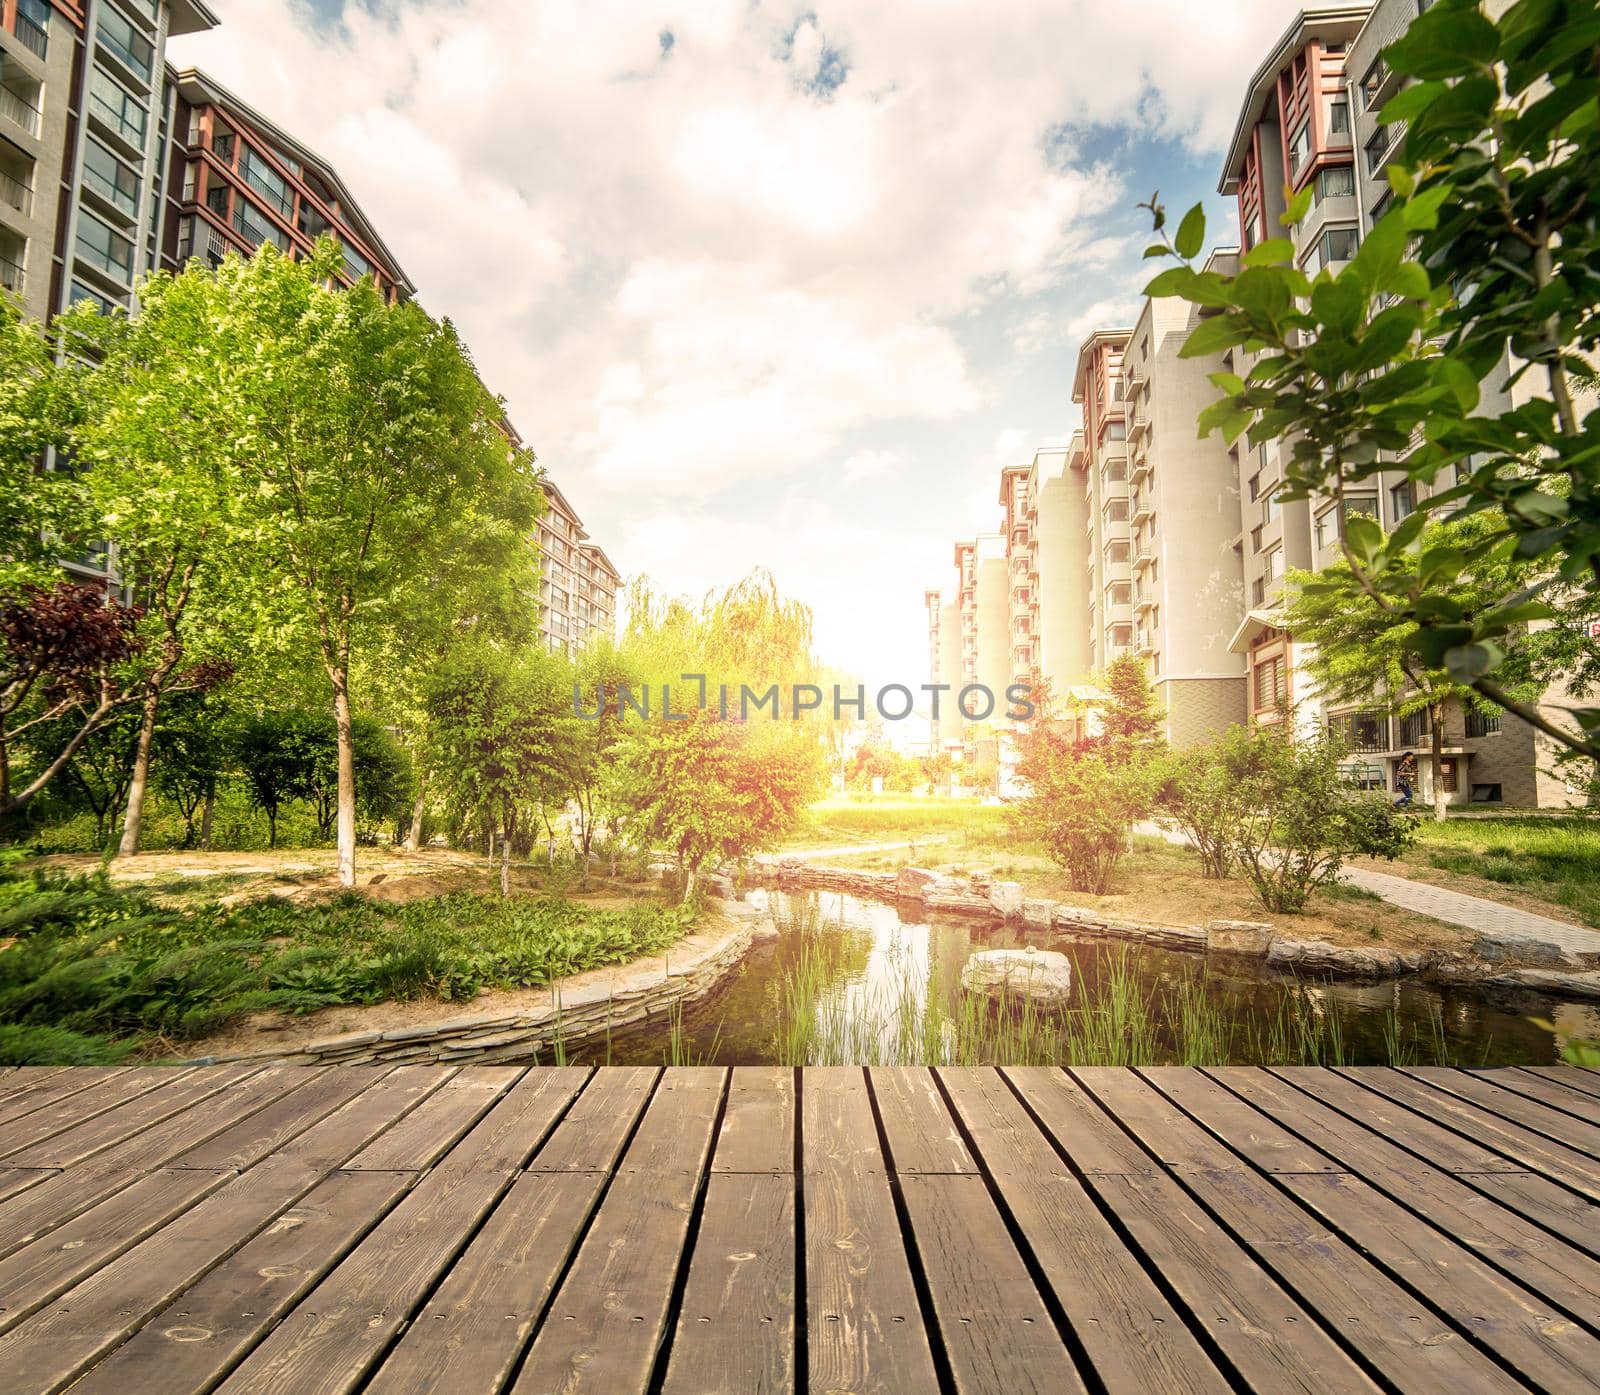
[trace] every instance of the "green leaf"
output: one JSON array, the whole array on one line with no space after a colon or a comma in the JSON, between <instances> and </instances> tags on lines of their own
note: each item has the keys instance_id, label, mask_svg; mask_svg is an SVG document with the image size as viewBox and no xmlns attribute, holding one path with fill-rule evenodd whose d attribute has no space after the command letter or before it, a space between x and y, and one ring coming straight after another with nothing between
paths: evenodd
<instances>
[{"instance_id":1,"label":"green leaf","mask_svg":"<svg viewBox=\"0 0 1600 1395\"><path fill-rule=\"evenodd\" d=\"M1198 255L1203 246L1205 237L1205 216L1202 204L1197 203L1183 217L1174 238L1174 246L1179 256L1187 260L1191 260Z\"/></svg>"},{"instance_id":2,"label":"green leaf","mask_svg":"<svg viewBox=\"0 0 1600 1395\"><path fill-rule=\"evenodd\" d=\"M1469 684L1496 669L1504 659L1504 650L1498 645L1486 640L1481 640L1473 643L1451 647L1444 653L1444 665L1451 679L1458 683Z\"/></svg>"},{"instance_id":3,"label":"green leaf","mask_svg":"<svg viewBox=\"0 0 1600 1395\"><path fill-rule=\"evenodd\" d=\"M1379 124L1386 125L1405 120L1411 120L1447 90L1447 84L1441 81L1428 81L1414 84L1403 89L1387 101L1379 112L1378 119Z\"/></svg>"},{"instance_id":4,"label":"green leaf","mask_svg":"<svg viewBox=\"0 0 1600 1395\"><path fill-rule=\"evenodd\" d=\"M1241 267L1254 267L1280 264L1292 261L1294 253L1294 245L1289 239L1281 238L1266 239L1251 249L1241 259Z\"/></svg>"},{"instance_id":5,"label":"green leaf","mask_svg":"<svg viewBox=\"0 0 1600 1395\"><path fill-rule=\"evenodd\" d=\"M1447 545L1426 549L1419 562L1418 575L1421 586L1426 589L1449 585L1455 582L1465 564L1465 555L1459 548Z\"/></svg>"},{"instance_id":6,"label":"green leaf","mask_svg":"<svg viewBox=\"0 0 1600 1395\"><path fill-rule=\"evenodd\" d=\"M1436 371L1444 384L1450 391L1459 411L1464 414L1470 413L1477 405L1480 397L1480 388L1476 377L1467 365L1459 359L1446 356L1436 360Z\"/></svg>"},{"instance_id":7,"label":"green leaf","mask_svg":"<svg viewBox=\"0 0 1600 1395\"><path fill-rule=\"evenodd\" d=\"M1432 287L1425 269L1416 262L1402 261L1381 284L1380 289L1407 299L1426 300L1431 293Z\"/></svg>"},{"instance_id":8,"label":"green leaf","mask_svg":"<svg viewBox=\"0 0 1600 1395\"><path fill-rule=\"evenodd\" d=\"M1396 71L1418 78L1431 79L1455 77L1483 71L1498 55L1500 35L1494 24L1475 8L1460 8L1436 5L1416 18L1401 38L1384 50L1384 57Z\"/></svg>"},{"instance_id":9,"label":"green leaf","mask_svg":"<svg viewBox=\"0 0 1600 1395\"><path fill-rule=\"evenodd\" d=\"M1382 553L1384 545L1384 536L1381 528L1376 521L1364 515L1351 513L1345 520L1346 543L1350 551L1364 567L1370 567Z\"/></svg>"},{"instance_id":10,"label":"green leaf","mask_svg":"<svg viewBox=\"0 0 1600 1395\"><path fill-rule=\"evenodd\" d=\"M1399 210L1401 223L1408 232L1431 229L1437 226L1439 211L1455 192L1451 185L1445 183L1432 186L1408 198Z\"/></svg>"},{"instance_id":11,"label":"green leaf","mask_svg":"<svg viewBox=\"0 0 1600 1395\"><path fill-rule=\"evenodd\" d=\"M1286 190L1287 206L1279 221L1284 227L1293 227L1300 223L1310 210L1314 199L1314 185L1309 185L1297 194L1293 194Z\"/></svg>"},{"instance_id":12,"label":"green leaf","mask_svg":"<svg viewBox=\"0 0 1600 1395\"><path fill-rule=\"evenodd\" d=\"M1222 391L1231 395L1243 394L1247 389L1244 379L1235 373L1224 371L1219 371L1208 374L1209 380Z\"/></svg>"},{"instance_id":13,"label":"green leaf","mask_svg":"<svg viewBox=\"0 0 1600 1395\"><path fill-rule=\"evenodd\" d=\"M1170 250L1165 243L1155 243L1147 246L1142 255L1144 259L1168 256Z\"/></svg>"},{"instance_id":14,"label":"green leaf","mask_svg":"<svg viewBox=\"0 0 1600 1395\"><path fill-rule=\"evenodd\" d=\"M1251 337L1252 331L1249 325L1236 325L1231 316L1219 315L1201 321L1188 336L1180 352L1180 357L1185 358L1203 357L1244 343Z\"/></svg>"}]
</instances>

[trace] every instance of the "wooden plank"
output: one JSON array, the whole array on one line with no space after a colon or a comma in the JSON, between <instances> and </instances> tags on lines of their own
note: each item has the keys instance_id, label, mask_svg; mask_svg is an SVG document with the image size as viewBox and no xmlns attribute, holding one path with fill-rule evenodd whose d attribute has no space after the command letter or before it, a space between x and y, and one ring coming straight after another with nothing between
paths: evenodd
<instances>
[{"instance_id":1,"label":"wooden plank","mask_svg":"<svg viewBox=\"0 0 1600 1395\"><path fill-rule=\"evenodd\" d=\"M1246 1244L1259 1261L1294 1291L1308 1308L1361 1352L1397 1388L1410 1391L1502 1389L1509 1383L1504 1373L1464 1337L1281 1192L1266 1178L1242 1165L1223 1170L1185 1166L1173 1171L1184 1186ZM1128 1117L1140 1142L1180 1159L1210 1156L1217 1144L1148 1083L1129 1073L1114 1078L1086 1070L1078 1078L1120 1116L1124 1100L1130 1105Z\"/></svg>"},{"instance_id":2,"label":"wooden plank","mask_svg":"<svg viewBox=\"0 0 1600 1395\"><path fill-rule=\"evenodd\" d=\"M526 1166L533 1172L583 1171L611 1172L662 1073L655 1067L623 1067L597 1070L556 1128Z\"/></svg>"},{"instance_id":3,"label":"wooden plank","mask_svg":"<svg viewBox=\"0 0 1600 1395\"><path fill-rule=\"evenodd\" d=\"M1450 1174L1430 1169L1399 1147L1267 1073L1246 1067L1213 1069L1209 1074L1260 1110L1293 1127L1324 1152L1449 1235L1590 1326L1600 1328L1600 1266L1593 1257L1558 1241L1532 1222ZM1574 1211L1587 1205L1569 1195Z\"/></svg>"},{"instance_id":4,"label":"wooden plank","mask_svg":"<svg viewBox=\"0 0 1600 1395\"><path fill-rule=\"evenodd\" d=\"M106 1264L14 1329L0 1336L0 1363L12 1388L42 1395L62 1389L91 1364L119 1344L212 1267L269 1224L316 1183L319 1173L303 1166L281 1166L270 1161L223 1186L110 1263Z\"/></svg>"},{"instance_id":5,"label":"wooden plank","mask_svg":"<svg viewBox=\"0 0 1600 1395\"><path fill-rule=\"evenodd\" d=\"M78 1127L101 1114L126 1107L143 1095L170 1084L189 1072L167 1068L142 1068L114 1072L83 1090L64 1093L43 1106L9 1122L0 1136L0 1157L9 1160L22 1151L68 1129Z\"/></svg>"},{"instance_id":6,"label":"wooden plank","mask_svg":"<svg viewBox=\"0 0 1600 1395\"><path fill-rule=\"evenodd\" d=\"M1600 1098L1571 1088L1563 1082L1526 1073L1519 1069L1506 1068L1477 1071L1473 1073L1475 1078L1486 1080L1499 1087L1575 1117L1591 1125L1600 1124Z\"/></svg>"},{"instance_id":7,"label":"wooden plank","mask_svg":"<svg viewBox=\"0 0 1600 1395\"><path fill-rule=\"evenodd\" d=\"M58 1175L55 1171L48 1169L28 1169L0 1167L0 1203Z\"/></svg>"},{"instance_id":8,"label":"wooden plank","mask_svg":"<svg viewBox=\"0 0 1600 1395\"><path fill-rule=\"evenodd\" d=\"M864 1073L853 1067L808 1067L801 1076L802 1147L807 1361L812 1391L887 1395L903 1391L932 1391L938 1387L930 1346L891 1192Z\"/></svg>"},{"instance_id":9,"label":"wooden plank","mask_svg":"<svg viewBox=\"0 0 1600 1395\"><path fill-rule=\"evenodd\" d=\"M790 1173L794 1170L795 1144L794 1071L787 1067L743 1066L732 1069L726 1107L712 1159L711 1172Z\"/></svg>"},{"instance_id":10,"label":"wooden plank","mask_svg":"<svg viewBox=\"0 0 1600 1395\"><path fill-rule=\"evenodd\" d=\"M350 1100L277 1147L272 1156L307 1164L328 1171L339 1167L358 1150L402 1119L454 1075L455 1069L428 1065L403 1066L384 1073Z\"/></svg>"},{"instance_id":11,"label":"wooden plank","mask_svg":"<svg viewBox=\"0 0 1600 1395\"><path fill-rule=\"evenodd\" d=\"M1518 1067L1521 1071L1543 1079L1550 1080L1595 1098L1600 1098L1600 1069L1560 1065L1546 1067L1530 1066Z\"/></svg>"},{"instance_id":12,"label":"wooden plank","mask_svg":"<svg viewBox=\"0 0 1600 1395\"><path fill-rule=\"evenodd\" d=\"M345 1170L423 1171L436 1162L484 1115L517 1080L523 1071L517 1067L480 1067L461 1070L402 1119L344 1164Z\"/></svg>"},{"instance_id":13,"label":"wooden plank","mask_svg":"<svg viewBox=\"0 0 1600 1395\"><path fill-rule=\"evenodd\" d=\"M1006 1068L1003 1072L1052 1136L1069 1154L1077 1171L1088 1176L1153 1174L1163 1171L1158 1161L1129 1138L1077 1083L1057 1068L1051 1067Z\"/></svg>"},{"instance_id":14,"label":"wooden plank","mask_svg":"<svg viewBox=\"0 0 1600 1395\"><path fill-rule=\"evenodd\" d=\"M94 1086L129 1073L129 1067L77 1067L70 1070L42 1067L26 1067L18 1069L40 1072L9 1092L0 1101L0 1125L6 1125L58 1100L82 1093Z\"/></svg>"},{"instance_id":15,"label":"wooden plank","mask_svg":"<svg viewBox=\"0 0 1600 1395\"><path fill-rule=\"evenodd\" d=\"M884 1129L892 1170L898 1175L933 1173L976 1174L978 1168L941 1096L932 1071L924 1067L871 1068L868 1076L876 1107Z\"/></svg>"},{"instance_id":16,"label":"wooden plank","mask_svg":"<svg viewBox=\"0 0 1600 1395\"><path fill-rule=\"evenodd\" d=\"M69 1167L181 1114L187 1127L202 1128L202 1103L244 1082L261 1067L204 1067L181 1073L167 1083L124 1104L8 1154L7 1161L17 1167Z\"/></svg>"},{"instance_id":17,"label":"wooden plank","mask_svg":"<svg viewBox=\"0 0 1600 1395\"><path fill-rule=\"evenodd\" d=\"M1536 1295L1494 1269L1460 1243L1418 1217L1360 1177L1349 1174L1319 1174L1297 1169L1277 1175L1279 1183L1329 1226L1451 1318L1466 1333L1537 1384L1556 1389L1600 1389L1581 1373L1590 1368L1600 1374L1600 1342ZM1252 1107L1208 1077L1174 1069L1149 1072L1151 1085L1181 1102L1199 1123L1217 1133L1247 1132L1239 1110Z\"/></svg>"},{"instance_id":18,"label":"wooden plank","mask_svg":"<svg viewBox=\"0 0 1600 1395\"><path fill-rule=\"evenodd\" d=\"M1175 1311L999 1076L993 1069L940 1069L939 1074L986 1170L1106 1390L1141 1395L1148 1391L1221 1392L1231 1388Z\"/></svg>"},{"instance_id":19,"label":"wooden plank","mask_svg":"<svg viewBox=\"0 0 1600 1395\"><path fill-rule=\"evenodd\" d=\"M521 1169L538 1150L591 1077L588 1067L536 1067L526 1070L518 1081L441 1161L435 1171L447 1176L468 1173L505 1174Z\"/></svg>"},{"instance_id":20,"label":"wooden plank","mask_svg":"<svg viewBox=\"0 0 1600 1395\"><path fill-rule=\"evenodd\" d=\"M100 1172L141 1171L172 1165L175 1158L252 1116L301 1087L307 1075L320 1075L322 1071L292 1065L266 1068L211 1095L199 1104L88 1156L76 1165ZM62 1142L59 1137L45 1147Z\"/></svg>"},{"instance_id":21,"label":"wooden plank","mask_svg":"<svg viewBox=\"0 0 1600 1395\"><path fill-rule=\"evenodd\" d=\"M794 1174L774 1170L714 1172L708 1176L703 1214L691 1260L663 1390L670 1395L785 1395L796 1388L796 1223Z\"/></svg>"},{"instance_id":22,"label":"wooden plank","mask_svg":"<svg viewBox=\"0 0 1600 1395\"><path fill-rule=\"evenodd\" d=\"M1348 1170L1305 1139L1260 1111L1209 1076L1193 1068L1165 1067L1141 1072L1142 1078L1227 1144L1219 1153L1209 1139L1205 1141L1208 1160L1214 1163L1211 1171L1237 1165L1237 1159L1229 1156L1230 1150L1260 1171L1273 1174L1322 1173ZM1227 1072L1228 1081L1246 1081L1260 1072L1248 1067L1235 1067Z\"/></svg>"},{"instance_id":23,"label":"wooden plank","mask_svg":"<svg viewBox=\"0 0 1600 1395\"><path fill-rule=\"evenodd\" d=\"M1525 1166L1420 1115L1384 1095L1365 1087L1364 1081L1377 1078L1374 1071L1347 1075L1321 1067L1274 1068L1269 1074L1292 1085L1302 1093L1351 1118L1357 1125L1379 1134L1432 1167L1453 1173L1522 1172Z\"/></svg>"},{"instance_id":24,"label":"wooden plank","mask_svg":"<svg viewBox=\"0 0 1600 1395\"><path fill-rule=\"evenodd\" d=\"M229 1180L228 1174L187 1171L159 1171L145 1176L46 1236L24 1246L0 1262L0 1332L6 1332L93 1271L117 1257Z\"/></svg>"},{"instance_id":25,"label":"wooden plank","mask_svg":"<svg viewBox=\"0 0 1600 1395\"><path fill-rule=\"evenodd\" d=\"M170 1395L204 1395L220 1381L413 1184L411 1174L335 1172L254 1238L180 1296L73 1386L73 1395L121 1395L147 1391Z\"/></svg>"},{"instance_id":26,"label":"wooden plank","mask_svg":"<svg viewBox=\"0 0 1600 1395\"><path fill-rule=\"evenodd\" d=\"M1368 1068L1350 1074L1359 1084L1461 1133L1521 1164L1520 1170L1530 1170L1595 1200L1600 1200L1600 1171L1589 1154L1566 1146L1495 1113L1388 1068Z\"/></svg>"},{"instance_id":27,"label":"wooden plank","mask_svg":"<svg viewBox=\"0 0 1600 1395\"><path fill-rule=\"evenodd\" d=\"M1600 1126L1501 1087L1474 1072L1432 1067L1407 1067L1401 1073L1461 1099L1594 1158L1600 1157Z\"/></svg>"},{"instance_id":28,"label":"wooden plank","mask_svg":"<svg viewBox=\"0 0 1600 1395\"><path fill-rule=\"evenodd\" d=\"M1490 1199L1548 1231L1568 1246L1600 1258L1600 1209L1596 1203L1574 1193L1545 1178L1529 1173L1498 1173L1464 1176L1462 1180Z\"/></svg>"},{"instance_id":29,"label":"wooden plank","mask_svg":"<svg viewBox=\"0 0 1600 1395\"><path fill-rule=\"evenodd\" d=\"M513 1373L573 1248L583 1233L607 1178L596 1172L524 1173L519 1177L365 1387L364 1395L433 1395L437 1392L461 1392L466 1395L500 1390Z\"/></svg>"},{"instance_id":30,"label":"wooden plank","mask_svg":"<svg viewBox=\"0 0 1600 1395\"><path fill-rule=\"evenodd\" d=\"M434 1173L423 1179L332 1272L287 1315L219 1388L231 1395L277 1393L281 1395L344 1395L354 1391L459 1252L476 1226L491 1209L508 1183L500 1174L466 1174L446 1178Z\"/></svg>"},{"instance_id":31,"label":"wooden plank","mask_svg":"<svg viewBox=\"0 0 1600 1395\"><path fill-rule=\"evenodd\" d=\"M643 1392L650 1381L656 1354L666 1332L670 1303L725 1086L726 1072L719 1068L665 1069L659 1086L540 1329L513 1389L520 1395Z\"/></svg>"},{"instance_id":32,"label":"wooden plank","mask_svg":"<svg viewBox=\"0 0 1600 1395\"><path fill-rule=\"evenodd\" d=\"M242 1169L252 1166L351 1101L390 1074L392 1067L341 1067L324 1070L299 1068L303 1077L288 1094L203 1141L195 1141L174 1156L167 1165L203 1169ZM413 1078L419 1082L427 1068L412 1068L419 1073ZM388 1096L381 1092L373 1098L380 1103Z\"/></svg>"},{"instance_id":33,"label":"wooden plank","mask_svg":"<svg viewBox=\"0 0 1600 1395\"><path fill-rule=\"evenodd\" d=\"M964 1395L1054 1395L1086 1388L980 1175L924 1172L900 1177L900 1187L938 1326L939 1337L957 1388Z\"/></svg>"}]
</instances>

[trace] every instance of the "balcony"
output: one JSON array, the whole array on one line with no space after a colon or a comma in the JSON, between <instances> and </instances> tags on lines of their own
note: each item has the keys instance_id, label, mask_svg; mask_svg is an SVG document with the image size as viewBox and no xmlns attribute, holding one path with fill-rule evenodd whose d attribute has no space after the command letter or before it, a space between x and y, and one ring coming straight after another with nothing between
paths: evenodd
<instances>
[{"instance_id":1,"label":"balcony","mask_svg":"<svg viewBox=\"0 0 1600 1395\"><path fill-rule=\"evenodd\" d=\"M29 217L32 211L33 191L29 184L19 178L0 170L0 202L15 210L24 217Z\"/></svg>"},{"instance_id":2,"label":"balcony","mask_svg":"<svg viewBox=\"0 0 1600 1395\"><path fill-rule=\"evenodd\" d=\"M1152 474L1153 466L1147 456L1142 453L1133 459L1130 475L1130 483L1136 487Z\"/></svg>"},{"instance_id":3,"label":"balcony","mask_svg":"<svg viewBox=\"0 0 1600 1395\"><path fill-rule=\"evenodd\" d=\"M40 59L46 58L48 51L48 27L50 10L48 5L40 0L19 0L13 31L17 39Z\"/></svg>"},{"instance_id":4,"label":"balcony","mask_svg":"<svg viewBox=\"0 0 1600 1395\"><path fill-rule=\"evenodd\" d=\"M1154 507L1150 490L1140 490L1133 495L1132 518L1132 523L1137 526L1147 523L1152 517L1154 513Z\"/></svg>"},{"instance_id":5,"label":"balcony","mask_svg":"<svg viewBox=\"0 0 1600 1395\"><path fill-rule=\"evenodd\" d=\"M1155 551L1152 543L1148 541L1141 541L1136 544L1133 551L1133 565L1136 571L1142 570L1155 561Z\"/></svg>"},{"instance_id":6,"label":"balcony","mask_svg":"<svg viewBox=\"0 0 1600 1395\"><path fill-rule=\"evenodd\" d=\"M1132 442L1137 441L1148 434L1150 430L1150 420L1148 416L1141 412L1135 414L1129 422L1128 433L1128 440Z\"/></svg>"},{"instance_id":7,"label":"balcony","mask_svg":"<svg viewBox=\"0 0 1600 1395\"><path fill-rule=\"evenodd\" d=\"M1141 628L1136 633L1134 647L1137 654L1144 655L1155 653L1155 636L1152 630Z\"/></svg>"},{"instance_id":8,"label":"balcony","mask_svg":"<svg viewBox=\"0 0 1600 1395\"><path fill-rule=\"evenodd\" d=\"M1326 719L1329 733L1341 739L1352 752L1367 753L1389 750L1389 724L1387 716L1380 712L1355 712L1331 715Z\"/></svg>"},{"instance_id":9,"label":"balcony","mask_svg":"<svg viewBox=\"0 0 1600 1395\"><path fill-rule=\"evenodd\" d=\"M1133 610L1135 617L1141 617L1155 606L1157 602L1153 591L1146 589L1141 589L1134 595Z\"/></svg>"},{"instance_id":10,"label":"balcony","mask_svg":"<svg viewBox=\"0 0 1600 1395\"><path fill-rule=\"evenodd\" d=\"M22 265L6 252L0 252L0 287L16 295L22 295L25 283L25 274Z\"/></svg>"},{"instance_id":11,"label":"balcony","mask_svg":"<svg viewBox=\"0 0 1600 1395\"><path fill-rule=\"evenodd\" d=\"M35 137L39 135L42 118L41 108L35 104L34 95L8 85L0 85L0 117L20 128L29 136Z\"/></svg>"},{"instance_id":12,"label":"balcony","mask_svg":"<svg viewBox=\"0 0 1600 1395\"><path fill-rule=\"evenodd\" d=\"M1396 744L1399 749L1416 748L1429 744L1431 729L1429 714L1424 710L1401 717L1398 721L1398 734Z\"/></svg>"}]
</instances>

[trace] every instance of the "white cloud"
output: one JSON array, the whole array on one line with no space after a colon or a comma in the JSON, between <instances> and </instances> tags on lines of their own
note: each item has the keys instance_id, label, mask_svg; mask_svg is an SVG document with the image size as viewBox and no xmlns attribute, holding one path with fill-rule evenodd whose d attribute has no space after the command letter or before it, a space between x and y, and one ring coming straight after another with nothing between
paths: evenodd
<instances>
[{"instance_id":1,"label":"white cloud","mask_svg":"<svg viewBox=\"0 0 1600 1395\"><path fill-rule=\"evenodd\" d=\"M852 484L889 479L900 475L906 459L901 451L882 449L864 449L855 452L845 459L840 468L841 477L845 483Z\"/></svg>"},{"instance_id":2,"label":"white cloud","mask_svg":"<svg viewBox=\"0 0 1600 1395\"><path fill-rule=\"evenodd\" d=\"M687 8L648 0L460 0L447 4L349 0L331 27L302 0L227 0L214 33L173 42L174 61L204 67L334 162L433 310L458 322L488 383L508 398L513 419L625 570L644 569L666 519L725 530L689 549L731 579L750 540L790 548L801 595L828 589L836 536L853 536L869 522L815 508L805 532L774 523L778 500L837 479L887 480L890 467L863 443L900 439L909 489L906 508L870 520L879 556L942 566L973 481L993 463L960 452L998 425L984 420L1017 368L1036 355L1060 356L1051 391L1022 417L1057 433L1068 418L1071 340L1096 322L1131 318L1126 214L1147 181L1074 132L1117 125L1214 155L1236 115L1243 82L1294 10L1291 0L1148 0L1136 7L1047 0L821 0L699 0ZM914 631L924 573L894 577L873 564L904 620ZM875 623L858 587L840 635ZM794 550L811 546L816 582L808 582Z\"/></svg>"}]
</instances>

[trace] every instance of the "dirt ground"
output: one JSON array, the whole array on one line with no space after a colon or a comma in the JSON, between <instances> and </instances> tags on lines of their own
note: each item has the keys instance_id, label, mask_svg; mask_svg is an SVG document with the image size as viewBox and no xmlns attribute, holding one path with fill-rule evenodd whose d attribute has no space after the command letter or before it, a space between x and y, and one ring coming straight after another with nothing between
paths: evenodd
<instances>
[{"instance_id":1,"label":"dirt ground","mask_svg":"<svg viewBox=\"0 0 1600 1395\"><path fill-rule=\"evenodd\" d=\"M1473 937L1470 932L1350 891L1316 894L1302 914L1288 915L1265 912L1243 879L1218 881L1201 876L1194 855L1176 847L1141 845L1116 871L1113 894L1098 896L1073 890L1065 874L1044 858L1017 852L941 864L935 856L920 856L918 865L950 873L984 872L996 879L1019 881L1026 894L1099 910L1112 917L1179 925L1202 925L1210 919L1236 919L1270 924L1281 934L1299 939L1320 939L1337 945L1367 947L1379 945L1402 950L1465 950ZM908 864L903 852L826 858L827 864L885 870Z\"/></svg>"}]
</instances>

